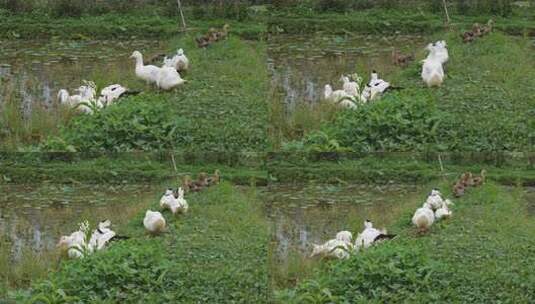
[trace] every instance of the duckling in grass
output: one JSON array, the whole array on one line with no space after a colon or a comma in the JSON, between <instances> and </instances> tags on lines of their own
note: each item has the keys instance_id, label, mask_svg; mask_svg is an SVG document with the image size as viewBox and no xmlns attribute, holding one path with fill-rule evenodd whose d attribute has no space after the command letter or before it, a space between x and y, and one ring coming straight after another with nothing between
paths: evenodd
<instances>
[{"instance_id":1,"label":"duckling in grass","mask_svg":"<svg viewBox=\"0 0 535 304\"><path fill-rule=\"evenodd\" d=\"M485 183L486 175L486 170L484 169L482 170L481 171L480 176L477 176L473 178L473 181L474 187L480 186L484 184Z\"/></svg>"},{"instance_id":2,"label":"duckling in grass","mask_svg":"<svg viewBox=\"0 0 535 304\"><path fill-rule=\"evenodd\" d=\"M474 185L474 183L473 176L471 172L465 172L461 177L460 181L465 187L469 187Z\"/></svg>"},{"instance_id":3,"label":"duckling in grass","mask_svg":"<svg viewBox=\"0 0 535 304\"><path fill-rule=\"evenodd\" d=\"M453 188L453 195L458 198L463 196L465 192L465 188L464 184L460 181L456 182Z\"/></svg>"},{"instance_id":4,"label":"duckling in grass","mask_svg":"<svg viewBox=\"0 0 535 304\"><path fill-rule=\"evenodd\" d=\"M392 61L394 65L405 67L411 62L414 60L414 55L412 54L407 55L401 54L398 50L394 49L392 51Z\"/></svg>"},{"instance_id":5,"label":"duckling in grass","mask_svg":"<svg viewBox=\"0 0 535 304\"><path fill-rule=\"evenodd\" d=\"M217 169L216 169L213 175L208 177L207 180L208 187L209 186L215 185L219 184L220 180L220 171Z\"/></svg>"},{"instance_id":6,"label":"duckling in grass","mask_svg":"<svg viewBox=\"0 0 535 304\"><path fill-rule=\"evenodd\" d=\"M481 30L481 35L484 36L492 32L494 21L495 20L490 19L487 23L487 24L482 27Z\"/></svg>"},{"instance_id":7,"label":"duckling in grass","mask_svg":"<svg viewBox=\"0 0 535 304\"><path fill-rule=\"evenodd\" d=\"M229 32L230 26L229 24L225 24L222 29L222 30L217 32L217 39L218 41L222 40L227 39Z\"/></svg>"}]
</instances>

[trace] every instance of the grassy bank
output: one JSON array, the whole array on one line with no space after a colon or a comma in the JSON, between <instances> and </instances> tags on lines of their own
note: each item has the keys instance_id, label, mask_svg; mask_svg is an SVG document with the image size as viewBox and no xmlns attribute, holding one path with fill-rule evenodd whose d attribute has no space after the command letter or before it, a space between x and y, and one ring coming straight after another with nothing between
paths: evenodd
<instances>
[{"instance_id":1,"label":"grassy bank","mask_svg":"<svg viewBox=\"0 0 535 304\"><path fill-rule=\"evenodd\" d=\"M168 231L159 237L148 236L142 226L143 213L136 216L128 226L126 232L132 239L113 245L108 249L81 260L63 262L58 271L52 274L44 281L36 284L28 292L19 292L15 300L32 299L36 303L69 303L74 301L89 302L146 302L157 303L180 302L204 302L267 303L269 298L267 258L268 228L259 210L260 206L254 190L240 191L227 182L205 192L188 196L190 210L189 214L174 218L170 213L164 212L168 225ZM156 202L160 198L155 196L153 202L147 208L158 209Z\"/></svg>"},{"instance_id":2,"label":"grassy bank","mask_svg":"<svg viewBox=\"0 0 535 304\"><path fill-rule=\"evenodd\" d=\"M523 198L521 189L506 189L491 183L481 188L475 189L460 200L456 200L452 219L435 225L426 236L417 236L410 224L411 210L407 210L397 225L389 230L399 234L398 239L353 256L349 260L326 263L316 271L312 278L294 288L279 293L279 303L353 303L406 302L412 303L429 302L458 302L485 303L497 301L507 303L529 303L534 301L533 252L533 239L529 237L535 226L535 219L526 213L527 204ZM414 208L422 203L420 199L413 202Z\"/></svg>"},{"instance_id":3,"label":"grassy bank","mask_svg":"<svg viewBox=\"0 0 535 304\"><path fill-rule=\"evenodd\" d=\"M66 17L53 17L41 14L0 15L3 19L0 23L0 39L34 39L38 38L45 39L53 38L68 39L115 39L160 38L168 39L182 32L180 19L176 17L162 16L154 14L132 13L126 14L110 13L98 16ZM198 29L205 30L211 27L220 27L225 23L232 23L232 33L238 36L250 39L258 39L264 36L266 26L257 20L234 22L217 18L201 19L188 20L188 27L192 30Z\"/></svg>"}]
</instances>

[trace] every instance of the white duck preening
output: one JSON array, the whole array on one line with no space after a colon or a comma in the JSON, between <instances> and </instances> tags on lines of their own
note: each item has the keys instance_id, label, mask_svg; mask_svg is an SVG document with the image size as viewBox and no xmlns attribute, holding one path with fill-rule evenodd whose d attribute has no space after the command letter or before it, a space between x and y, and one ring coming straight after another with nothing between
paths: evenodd
<instances>
[{"instance_id":1,"label":"white duck preening","mask_svg":"<svg viewBox=\"0 0 535 304\"><path fill-rule=\"evenodd\" d=\"M313 250L310 257L313 257L319 255L327 257L331 257L341 259L345 259L349 257L350 245L344 241L334 239L328 241L321 245L313 244Z\"/></svg>"},{"instance_id":2,"label":"white duck preening","mask_svg":"<svg viewBox=\"0 0 535 304\"><path fill-rule=\"evenodd\" d=\"M179 72L187 71L189 68L189 60L185 54L183 49L178 49L177 54L170 58L166 57L165 56L163 66L166 67L170 67L174 68Z\"/></svg>"},{"instance_id":3,"label":"white duck preening","mask_svg":"<svg viewBox=\"0 0 535 304\"><path fill-rule=\"evenodd\" d=\"M433 58L437 60L442 64L445 64L449 59L449 53L447 49L447 45L445 41L441 40L434 43L430 43L426 48L430 53L428 55L427 59Z\"/></svg>"},{"instance_id":4,"label":"white duck preening","mask_svg":"<svg viewBox=\"0 0 535 304\"><path fill-rule=\"evenodd\" d=\"M430 208L434 211L435 211L443 206L444 200L442 199L440 191L437 189L432 189L426 200L426 203L429 204Z\"/></svg>"},{"instance_id":5,"label":"white duck preening","mask_svg":"<svg viewBox=\"0 0 535 304\"><path fill-rule=\"evenodd\" d=\"M449 210L447 200L445 201L443 201L442 206L438 209L435 212L435 216L436 220L445 219L451 217L453 211Z\"/></svg>"},{"instance_id":6,"label":"white duck preening","mask_svg":"<svg viewBox=\"0 0 535 304\"><path fill-rule=\"evenodd\" d=\"M351 81L349 77L344 75L342 75L340 79L343 83L343 89L346 93L350 95L350 96L357 97L360 95L359 90L358 83L354 81Z\"/></svg>"},{"instance_id":7,"label":"white duck preening","mask_svg":"<svg viewBox=\"0 0 535 304\"><path fill-rule=\"evenodd\" d=\"M333 91L331 85L327 84L324 89L324 96L325 100L329 101L338 105L339 106L347 108L352 108L352 109L356 108L356 103L353 101L355 97L350 95L344 90L339 90Z\"/></svg>"},{"instance_id":8,"label":"white duck preening","mask_svg":"<svg viewBox=\"0 0 535 304\"><path fill-rule=\"evenodd\" d=\"M97 108L102 108L103 104L96 100L96 85L92 82L87 81L83 80L84 84L75 90L79 94L75 95L70 95L66 89L62 89L58 91L57 97L60 103L69 107L76 108L85 113L89 114L93 114L93 109L88 105L93 105Z\"/></svg>"},{"instance_id":9,"label":"white duck preening","mask_svg":"<svg viewBox=\"0 0 535 304\"><path fill-rule=\"evenodd\" d=\"M160 200L160 207L165 208L163 209L169 208L169 206L173 205L175 200L174 193L172 188L168 188L162 196Z\"/></svg>"},{"instance_id":10,"label":"white duck preening","mask_svg":"<svg viewBox=\"0 0 535 304\"><path fill-rule=\"evenodd\" d=\"M339 240L345 242L350 245L352 245L352 241L353 237L352 233L349 231L341 231L336 234L336 240Z\"/></svg>"},{"instance_id":11,"label":"white duck preening","mask_svg":"<svg viewBox=\"0 0 535 304\"><path fill-rule=\"evenodd\" d=\"M93 233L89 241L89 246L93 252L94 249L96 251L101 250L117 235L114 231L110 229L111 223L109 220L104 220L99 223L97 229Z\"/></svg>"},{"instance_id":12,"label":"white duck preening","mask_svg":"<svg viewBox=\"0 0 535 304\"><path fill-rule=\"evenodd\" d=\"M78 230L67 236L62 236L57 244L57 248L66 253L69 258L80 258L84 256L84 254L91 252L91 247L87 245L86 238L87 232L89 228L89 225L86 221L80 224L79 230Z\"/></svg>"},{"instance_id":13,"label":"white duck preening","mask_svg":"<svg viewBox=\"0 0 535 304\"><path fill-rule=\"evenodd\" d=\"M355 247L357 250L362 248L363 249L367 248L377 241L385 239L390 239L396 236L394 235L388 235L386 229L379 230L373 227L373 223L369 220L364 221L364 230L358 234L355 243Z\"/></svg>"},{"instance_id":14,"label":"white duck preening","mask_svg":"<svg viewBox=\"0 0 535 304\"><path fill-rule=\"evenodd\" d=\"M130 58L136 59L135 72L136 76L141 79L146 81L148 83L154 83L161 89L165 90L169 90L185 82L181 77L179 73L174 68L168 67L164 67L160 68L153 65L144 65L143 60L142 54L138 51L134 51Z\"/></svg>"},{"instance_id":15,"label":"white duck preening","mask_svg":"<svg viewBox=\"0 0 535 304\"><path fill-rule=\"evenodd\" d=\"M421 208L417 209L415 213L412 218L412 222L418 229L421 232L427 231L432 225L434 223L435 217L434 213L430 205L426 202Z\"/></svg>"},{"instance_id":16,"label":"white duck preening","mask_svg":"<svg viewBox=\"0 0 535 304\"><path fill-rule=\"evenodd\" d=\"M147 231L152 234L156 234L160 233L164 231L166 226L166 222L164 218L160 212L155 211L147 210L143 221L144 226Z\"/></svg>"},{"instance_id":17,"label":"white duck preening","mask_svg":"<svg viewBox=\"0 0 535 304\"><path fill-rule=\"evenodd\" d=\"M187 202L184 197L184 192L183 188L179 187L177 193L176 200L178 204L177 208L174 211L172 210L173 213L179 212L182 213L186 213L188 210L189 206Z\"/></svg>"},{"instance_id":18,"label":"white duck preening","mask_svg":"<svg viewBox=\"0 0 535 304\"><path fill-rule=\"evenodd\" d=\"M361 99L365 101L373 101L385 92L391 87L390 83L384 80L379 78L378 73L374 70L371 74L370 80L363 91L361 95Z\"/></svg>"}]
</instances>

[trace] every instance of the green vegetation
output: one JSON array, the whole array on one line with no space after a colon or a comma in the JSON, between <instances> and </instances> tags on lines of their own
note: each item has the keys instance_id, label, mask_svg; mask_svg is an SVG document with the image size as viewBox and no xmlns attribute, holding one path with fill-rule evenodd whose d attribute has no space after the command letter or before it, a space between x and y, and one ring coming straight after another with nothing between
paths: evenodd
<instances>
[{"instance_id":1,"label":"green vegetation","mask_svg":"<svg viewBox=\"0 0 535 304\"><path fill-rule=\"evenodd\" d=\"M526 214L527 205L522 196L522 189L517 188L512 191L490 183L481 188L474 189L462 199L456 200L452 219L434 225L426 236L418 236L410 225L411 210L407 210L393 231L400 234L397 239L353 256L349 260L326 263L316 271L313 276L296 287L279 293L278 298L281 303L365 303L402 302L417 303L426 302L485 303L498 301L505 303L532 303L535 299L534 278L531 274L534 270L533 249L535 244L531 234L535 226L534 218ZM421 198L413 202L414 209L421 204Z\"/></svg>"},{"instance_id":2,"label":"green vegetation","mask_svg":"<svg viewBox=\"0 0 535 304\"><path fill-rule=\"evenodd\" d=\"M240 191L225 182L204 192L188 196L190 213L174 218L170 213L164 212L168 223L168 231L161 236L153 237L146 234L142 224L143 214L136 216L128 227L127 233L132 239L115 244L108 249L80 260L63 262L58 272L50 274L47 280L34 285L31 290L14 295L15 300L31 299L36 303L105 302L135 302L166 303L172 302L265 303L269 300L267 257L268 228L260 211L257 196L254 190ZM156 201L160 198L156 196L148 208L158 209Z\"/></svg>"}]
</instances>

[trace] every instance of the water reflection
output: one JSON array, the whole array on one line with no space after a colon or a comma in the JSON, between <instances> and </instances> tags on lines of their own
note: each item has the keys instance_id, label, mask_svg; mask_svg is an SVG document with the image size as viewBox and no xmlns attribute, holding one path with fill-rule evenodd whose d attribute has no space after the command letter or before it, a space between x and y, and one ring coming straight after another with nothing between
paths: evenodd
<instances>
[{"instance_id":1,"label":"water reflection","mask_svg":"<svg viewBox=\"0 0 535 304\"><path fill-rule=\"evenodd\" d=\"M60 235L67 234L75 230L79 222L86 219L94 223L106 218L111 219L113 224L117 227L128 222L132 216L139 212L158 191L155 187L148 185L133 185L110 187L81 185L77 186L43 185L34 186L28 185L2 185L0 191L0 236L11 249L11 255L16 260L21 257L24 250L29 249L37 252L53 249Z\"/></svg>"}]
</instances>

